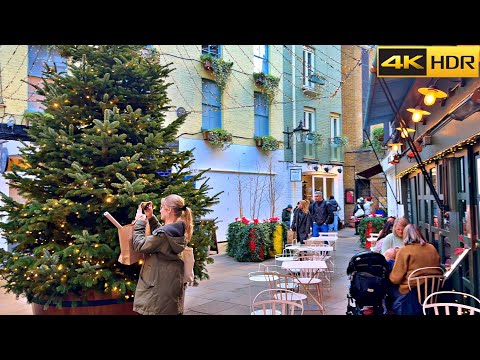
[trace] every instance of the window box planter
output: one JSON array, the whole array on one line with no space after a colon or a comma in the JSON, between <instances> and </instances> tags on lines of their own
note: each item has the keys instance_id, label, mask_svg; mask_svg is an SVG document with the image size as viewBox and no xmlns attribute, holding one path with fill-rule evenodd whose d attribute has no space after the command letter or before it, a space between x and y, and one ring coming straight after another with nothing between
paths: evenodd
<instances>
[{"instance_id":1,"label":"window box planter","mask_svg":"<svg viewBox=\"0 0 480 360\"><path fill-rule=\"evenodd\" d=\"M257 137L256 139L255 137L255 142L257 147L262 147L263 143L263 138L261 137Z\"/></svg>"}]
</instances>

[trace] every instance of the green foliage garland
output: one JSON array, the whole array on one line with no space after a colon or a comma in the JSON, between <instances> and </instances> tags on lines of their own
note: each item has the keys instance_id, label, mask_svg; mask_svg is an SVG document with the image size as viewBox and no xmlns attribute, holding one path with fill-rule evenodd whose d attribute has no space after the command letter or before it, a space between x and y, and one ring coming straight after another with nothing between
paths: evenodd
<instances>
[{"instance_id":1,"label":"green foliage garland","mask_svg":"<svg viewBox=\"0 0 480 360\"><path fill-rule=\"evenodd\" d=\"M281 79L277 77L270 74L266 74L262 72L260 73L254 73L253 76L255 82L257 86L261 87L263 91L267 96L269 103L273 102L279 87L280 80Z\"/></svg>"}]
</instances>

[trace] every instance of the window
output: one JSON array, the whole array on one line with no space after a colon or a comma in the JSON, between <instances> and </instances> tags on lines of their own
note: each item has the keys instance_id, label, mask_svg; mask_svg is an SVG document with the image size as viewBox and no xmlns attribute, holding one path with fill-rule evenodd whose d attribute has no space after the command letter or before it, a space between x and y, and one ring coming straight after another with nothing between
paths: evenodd
<instances>
[{"instance_id":1,"label":"window","mask_svg":"<svg viewBox=\"0 0 480 360\"><path fill-rule=\"evenodd\" d=\"M220 45L202 45L202 54L210 54L214 57L218 58L221 57L220 50Z\"/></svg>"},{"instance_id":2,"label":"window","mask_svg":"<svg viewBox=\"0 0 480 360\"><path fill-rule=\"evenodd\" d=\"M303 84L305 87L314 88L314 83L310 81L310 76L313 75L314 71L314 51L312 48L304 46L303 51Z\"/></svg>"},{"instance_id":3,"label":"window","mask_svg":"<svg viewBox=\"0 0 480 360\"><path fill-rule=\"evenodd\" d=\"M262 73L268 74L269 71L268 66L268 45L254 45L254 72L257 73L264 72Z\"/></svg>"},{"instance_id":4,"label":"window","mask_svg":"<svg viewBox=\"0 0 480 360\"><path fill-rule=\"evenodd\" d=\"M35 88L29 84L42 85L42 72L44 69L44 63L46 63L50 66L56 66L57 72L61 73L66 71L66 64L64 59L54 50L49 50L46 45L32 45L28 47L28 81L29 83L28 88L27 111L34 112L43 111L44 106L39 102L44 98L37 94Z\"/></svg>"},{"instance_id":5,"label":"window","mask_svg":"<svg viewBox=\"0 0 480 360\"><path fill-rule=\"evenodd\" d=\"M206 79L202 79L202 129L208 130L214 128L221 128L221 96L220 89L216 83L212 81Z\"/></svg>"},{"instance_id":6,"label":"window","mask_svg":"<svg viewBox=\"0 0 480 360\"><path fill-rule=\"evenodd\" d=\"M269 108L266 94L255 92L254 95L254 136L265 136L269 135Z\"/></svg>"},{"instance_id":7,"label":"window","mask_svg":"<svg viewBox=\"0 0 480 360\"><path fill-rule=\"evenodd\" d=\"M334 139L342 135L341 123L339 114L332 113L330 116L331 122L331 138Z\"/></svg>"},{"instance_id":8,"label":"window","mask_svg":"<svg viewBox=\"0 0 480 360\"><path fill-rule=\"evenodd\" d=\"M315 109L306 107L304 109L304 113L303 124L304 128L307 128L310 132L314 132L315 130Z\"/></svg>"}]
</instances>

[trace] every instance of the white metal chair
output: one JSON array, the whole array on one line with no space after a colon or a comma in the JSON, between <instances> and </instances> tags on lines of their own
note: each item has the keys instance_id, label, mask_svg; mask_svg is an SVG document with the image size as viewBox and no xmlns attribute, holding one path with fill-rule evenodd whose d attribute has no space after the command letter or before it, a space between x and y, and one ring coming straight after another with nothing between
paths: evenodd
<instances>
[{"instance_id":1,"label":"white metal chair","mask_svg":"<svg viewBox=\"0 0 480 360\"><path fill-rule=\"evenodd\" d=\"M433 315L480 315L480 299L472 295L466 293L453 291L439 291L430 294L425 299L422 305L424 315L430 315L429 309L433 310ZM448 296L453 302L447 302L440 299Z\"/></svg>"},{"instance_id":2,"label":"white metal chair","mask_svg":"<svg viewBox=\"0 0 480 360\"><path fill-rule=\"evenodd\" d=\"M302 299L298 299L295 292L283 289L267 289L258 293L253 300L251 304L251 315L303 315L304 309Z\"/></svg>"},{"instance_id":3,"label":"white metal chair","mask_svg":"<svg viewBox=\"0 0 480 360\"><path fill-rule=\"evenodd\" d=\"M416 287L417 294L419 303L422 304L427 297L432 293L437 292L443 287L444 281L444 276L445 270L440 267L423 267L415 270L410 274L407 280L410 292L411 290Z\"/></svg>"}]
</instances>

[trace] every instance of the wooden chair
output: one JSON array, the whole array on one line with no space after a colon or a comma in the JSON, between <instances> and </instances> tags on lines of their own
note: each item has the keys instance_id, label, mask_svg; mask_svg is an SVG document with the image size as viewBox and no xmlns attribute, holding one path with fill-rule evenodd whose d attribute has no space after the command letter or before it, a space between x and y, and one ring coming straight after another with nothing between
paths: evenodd
<instances>
[{"instance_id":1,"label":"wooden chair","mask_svg":"<svg viewBox=\"0 0 480 360\"><path fill-rule=\"evenodd\" d=\"M443 287L444 281L444 276L445 270L440 267L425 267L414 270L410 275L407 280L410 292L415 286L416 288L419 303L422 304L427 297L431 294L438 291ZM435 300L432 296L432 301Z\"/></svg>"},{"instance_id":2,"label":"wooden chair","mask_svg":"<svg viewBox=\"0 0 480 360\"><path fill-rule=\"evenodd\" d=\"M466 293L453 291L439 291L432 293L426 297L422 305L424 315L432 314L432 313L427 310L433 310L434 315L480 315L480 299L472 295ZM453 302L448 302L441 300L437 300L448 296Z\"/></svg>"},{"instance_id":3,"label":"wooden chair","mask_svg":"<svg viewBox=\"0 0 480 360\"><path fill-rule=\"evenodd\" d=\"M251 304L251 315L303 315L304 309L302 299L298 299L297 294L289 290L281 289L266 289L257 294Z\"/></svg>"}]
</instances>

